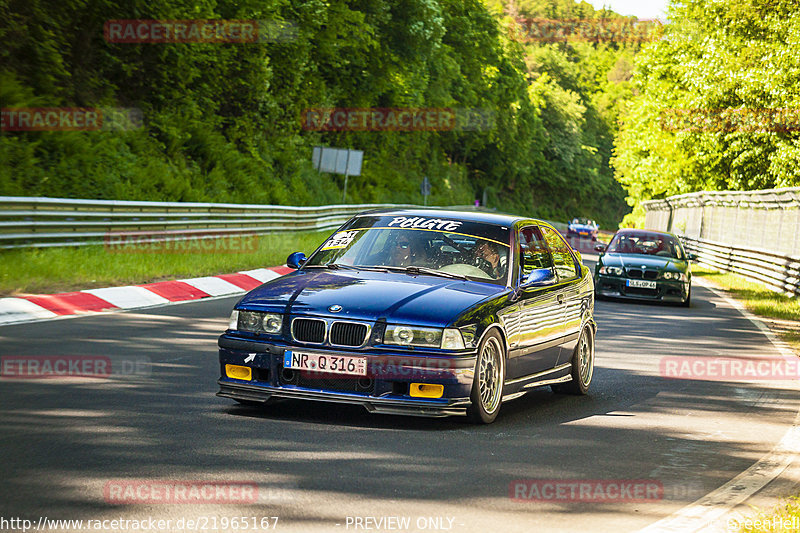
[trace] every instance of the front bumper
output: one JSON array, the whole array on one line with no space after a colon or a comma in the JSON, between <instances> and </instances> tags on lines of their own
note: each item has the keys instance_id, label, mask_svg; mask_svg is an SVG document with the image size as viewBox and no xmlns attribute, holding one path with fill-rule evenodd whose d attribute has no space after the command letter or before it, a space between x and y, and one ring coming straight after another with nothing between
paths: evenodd
<instances>
[{"instance_id":1,"label":"front bumper","mask_svg":"<svg viewBox=\"0 0 800 533\"><path fill-rule=\"evenodd\" d=\"M265 402L273 398L283 398L357 404L374 413L400 414L435 417L465 414L469 405L476 357L475 353L449 356L427 354L417 350L411 353L373 349L338 350L328 347L296 346L279 343L254 341L225 334L219 340L220 379L218 396L245 401ZM367 376L336 375L283 369L283 356L286 349L368 358ZM442 398L411 397L410 383L443 384ZM247 380L229 378L224 370L226 364L251 367L253 379Z\"/></svg>"},{"instance_id":2,"label":"front bumper","mask_svg":"<svg viewBox=\"0 0 800 533\"><path fill-rule=\"evenodd\" d=\"M674 280L656 280L656 289L649 289L635 288L626 286L627 278L604 275L598 275L595 280L595 291L597 295L606 297L682 303L688 298L690 289L690 282L685 282Z\"/></svg>"}]
</instances>

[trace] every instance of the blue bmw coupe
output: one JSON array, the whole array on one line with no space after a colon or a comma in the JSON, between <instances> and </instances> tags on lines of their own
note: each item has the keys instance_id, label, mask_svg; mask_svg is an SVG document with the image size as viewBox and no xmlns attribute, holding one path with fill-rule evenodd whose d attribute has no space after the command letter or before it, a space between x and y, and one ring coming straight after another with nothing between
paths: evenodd
<instances>
[{"instance_id":1,"label":"blue bmw coupe","mask_svg":"<svg viewBox=\"0 0 800 533\"><path fill-rule=\"evenodd\" d=\"M288 256L287 265L298 270L253 289L235 305L227 331L218 339L221 377L217 395L252 405L283 398L359 404L371 412L431 416L466 415L476 423L493 423L503 402L518 397L536 387L548 385L556 392L586 394L593 377L596 324L593 317L594 293L592 274L556 229L539 220L485 213L431 210L387 210L362 213L349 220L307 258L301 251Z\"/></svg>"}]
</instances>

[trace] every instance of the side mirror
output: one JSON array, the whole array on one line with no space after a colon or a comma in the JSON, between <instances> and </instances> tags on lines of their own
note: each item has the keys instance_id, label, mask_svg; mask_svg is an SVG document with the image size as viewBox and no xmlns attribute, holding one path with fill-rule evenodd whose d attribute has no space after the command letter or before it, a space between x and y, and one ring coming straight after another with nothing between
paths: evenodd
<instances>
[{"instance_id":1,"label":"side mirror","mask_svg":"<svg viewBox=\"0 0 800 533\"><path fill-rule=\"evenodd\" d=\"M543 287L552 284L555 279L555 276L551 268L539 268L533 270L527 275L523 277L521 284L521 288L528 288Z\"/></svg>"},{"instance_id":2,"label":"side mirror","mask_svg":"<svg viewBox=\"0 0 800 533\"><path fill-rule=\"evenodd\" d=\"M303 252L294 252L287 257L286 265L291 268L297 269L301 267L305 263L307 259Z\"/></svg>"},{"instance_id":3,"label":"side mirror","mask_svg":"<svg viewBox=\"0 0 800 533\"><path fill-rule=\"evenodd\" d=\"M601 253L604 253L606 249L606 245L602 244L597 244L594 246L594 250Z\"/></svg>"}]
</instances>

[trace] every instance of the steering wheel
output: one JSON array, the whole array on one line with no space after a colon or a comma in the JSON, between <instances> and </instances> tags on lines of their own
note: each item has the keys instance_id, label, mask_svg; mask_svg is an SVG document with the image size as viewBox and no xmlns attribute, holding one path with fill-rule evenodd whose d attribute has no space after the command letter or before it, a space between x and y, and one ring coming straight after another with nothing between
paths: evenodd
<instances>
[{"instance_id":1,"label":"steering wheel","mask_svg":"<svg viewBox=\"0 0 800 533\"><path fill-rule=\"evenodd\" d=\"M478 267L483 271L490 276L493 276L493 268L490 262L484 258L479 256L476 256L473 261L474 266Z\"/></svg>"}]
</instances>

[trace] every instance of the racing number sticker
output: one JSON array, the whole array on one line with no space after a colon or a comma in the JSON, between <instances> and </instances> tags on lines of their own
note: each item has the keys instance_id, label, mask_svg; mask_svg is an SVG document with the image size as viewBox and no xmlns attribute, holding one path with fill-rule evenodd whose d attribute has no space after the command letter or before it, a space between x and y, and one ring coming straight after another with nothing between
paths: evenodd
<instances>
[{"instance_id":1,"label":"racing number sticker","mask_svg":"<svg viewBox=\"0 0 800 533\"><path fill-rule=\"evenodd\" d=\"M345 231L343 232L338 232L326 242L322 248L322 250L332 249L343 248L347 247L353 240L358 233L358 231Z\"/></svg>"}]
</instances>

